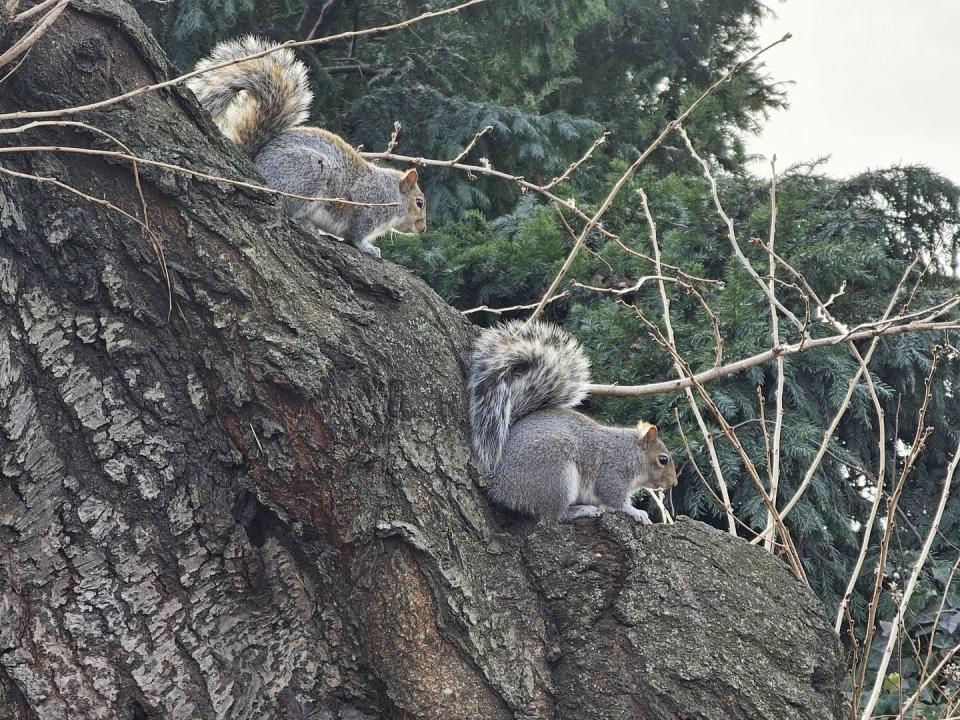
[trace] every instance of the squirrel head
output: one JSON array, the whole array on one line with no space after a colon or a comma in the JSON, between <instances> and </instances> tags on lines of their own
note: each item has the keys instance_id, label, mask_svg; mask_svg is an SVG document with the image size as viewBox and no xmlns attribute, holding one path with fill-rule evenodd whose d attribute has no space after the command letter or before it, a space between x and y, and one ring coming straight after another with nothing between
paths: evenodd
<instances>
[{"instance_id":1,"label":"squirrel head","mask_svg":"<svg viewBox=\"0 0 960 720\"><path fill-rule=\"evenodd\" d=\"M656 426L641 420L637 426L638 445L647 457L649 471L647 480L642 485L652 489L669 489L676 486L678 481L672 457L665 445L659 438Z\"/></svg>"},{"instance_id":2,"label":"squirrel head","mask_svg":"<svg viewBox=\"0 0 960 720\"><path fill-rule=\"evenodd\" d=\"M423 233L426 229L426 201L423 193L417 184L418 174L415 169L410 169L399 176L399 189L403 206L403 217L394 229L402 233L417 234Z\"/></svg>"}]
</instances>

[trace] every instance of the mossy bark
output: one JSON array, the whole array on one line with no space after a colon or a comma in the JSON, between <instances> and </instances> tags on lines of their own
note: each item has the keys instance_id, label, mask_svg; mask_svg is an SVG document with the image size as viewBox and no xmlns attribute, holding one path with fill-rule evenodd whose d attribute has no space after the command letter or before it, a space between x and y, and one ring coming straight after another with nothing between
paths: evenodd
<instances>
[{"instance_id":1,"label":"mossy bark","mask_svg":"<svg viewBox=\"0 0 960 720\"><path fill-rule=\"evenodd\" d=\"M404 269L294 228L269 196L141 165L139 171L152 234L161 241L174 302L147 234L116 212L42 182L0 176L0 717L25 718L563 718L826 718L838 715L839 650L815 600L768 554L693 523L643 528L618 515L553 527L513 521L490 510L468 452L464 373L472 332L462 317ZM76 0L0 88L0 111L52 109L101 99L175 74L131 8L118 0ZM71 117L107 131L139 155L218 175L254 180L252 166L223 140L187 91L172 89ZM59 180L139 216L142 210L130 163L74 154L3 155L4 168ZM113 142L80 127L41 127L0 141L117 149Z\"/></svg>"}]
</instances>

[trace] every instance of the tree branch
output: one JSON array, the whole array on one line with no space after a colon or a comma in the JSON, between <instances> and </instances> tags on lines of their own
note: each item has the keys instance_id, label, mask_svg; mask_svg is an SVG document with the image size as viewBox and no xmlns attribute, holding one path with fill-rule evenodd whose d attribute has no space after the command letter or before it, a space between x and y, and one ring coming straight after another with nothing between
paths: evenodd
<instances>
[{"instance_id":1,"label":"tree branch","mask_svg":"<svg viewBox=\"0 0 960 720\"><path fill-rule=\"evenodd\" d=\"M693 386L697 383L707 383L765 363L780 357L784 357L819 348L832 346L848 342L907 333L932 332L940 332L960 329L960 320L939 322L914 322L901 325L889 325L821 338L809 339L798 343L781 345L732 363L695 374L692 378L687 378L635 386L624 386L612 384L590 384L587 389L590 395L622 397L638 397L654 395L677 391Z\"/></svg>"}]
</instances>

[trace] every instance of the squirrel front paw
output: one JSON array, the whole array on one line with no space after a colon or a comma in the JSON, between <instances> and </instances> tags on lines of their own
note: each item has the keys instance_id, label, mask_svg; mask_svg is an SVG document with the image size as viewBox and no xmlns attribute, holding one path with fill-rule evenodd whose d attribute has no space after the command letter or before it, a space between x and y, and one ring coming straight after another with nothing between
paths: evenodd
<instances>
[{"instance_id":1,"label":"squirrel front paw","mask_svg":"<svg viewBox=\"0 0 960 720\"><path fill-rule=\"evenodd\" d=\"M378 259L382 258L381 257L381 251L379 248L368 242L364 242L359 245L358 248L362 253L368 254Z\"/></svg>"},{"instance_id":2,"label":"squirrel front paw","mask_svg":"<svg viewBox=\"0 0 960 720\"><path fill-rule=\"evenodd\" d=\"M648 513L642 510L635 508L628 499L621 508L622 511L630 516L638 522L644 525L651 524Z\"/></svg>"}]
</instances>

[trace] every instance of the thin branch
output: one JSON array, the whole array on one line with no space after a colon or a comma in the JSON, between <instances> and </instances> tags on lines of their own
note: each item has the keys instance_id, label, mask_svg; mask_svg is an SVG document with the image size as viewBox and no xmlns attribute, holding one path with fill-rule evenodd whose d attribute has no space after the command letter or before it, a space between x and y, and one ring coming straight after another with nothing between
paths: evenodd
<instances>
[{"instance_id":1,"label":"thin branch","mask_svg":"<svg viewBox=\"0 0 960 720\"><path fill-rule=\"evenodd\" d=\"M776 359L777 378L775 392L775 408L774 427L769 468L769 492L772 504L776 506L779 486L781 451L781 442L784 417L783 399L785 374L784 369L784 358L781 356ZM772 252L768 256L769 292L768 296L771 321L771 337L774 346L779 345L779 320L775 303L775 281L776 263ZM770 200L771 210L769 236L769 245L772 250L775 244L777 216L778 212L776 191L777 189L776 156L771 161L771 171ZM775 539L776 531L773 515L768 513L765 535L764 548L771 552Z\"/></svg>"},{"instance_id":2,"label":"thin branch","mask_svg":"<svg viewBox=\"0 0 960 720\"><path fill-rule=\"evenodd\" d=\"M10 20L11 25L17 25L22 23L31 17L44 11L53 5L57 4L61 0L43 0L43 1L14 16Z\"/></svg>"},{"instance_id":3,"label":"thin branch","mask_svg":"<svg viewBox=\"0 0 960 720\"><path fill-rule=\"evenodd\" d=\"M480 139L482 137L489 132L493 130L493 126L488 125L474 135L474 136L464 148L461 153L454 158L452 162L454 164L458 163L464 159L472 150Z\"/></svg>"},{"instance_id":4,"label":"thin branch","mask_svg":"<svg viewBox=\"0 0 960 720\"><path fill-rule=\"evenodd\" d=\"M32 50L34 46L31 46L19 59L15 65L0 79L0 86L5 82L18 70L29 55Z\"/></svg>"},{"instance_id":5,"label":"thin branch","mask_svg":"<svg viewBox=\"0 0 960 720\"><path fill-rule=\"evenodd\" d=\"M675 421L689 461L704 487L717 504L724 510L726 510L723 502L707 481L694 456L687 437L679 418L678 408L674 408ZM751 535L756 535L756 530L741 520L734 513L733 518L737 525ZM744 423L740 423L732 427L734 430Z\"/></svg>"},{"instance_id":6,"label":"thin branch","mask_svg":"<svg viewBox=\"0 0 960 720\"><path fill-rule=\"evenodd\" d=\"M69 0L61 0L44 16L25 34L20 38L6 51L0 55L0 67L4 66L32 47L38 41L65 9L69 3Z\"/></svg>"},{"instance_id":7,"label":"thin branch","mask_svg":"<svg viewBox=\"0 0 960 720\"><path fill-rule=\"evenodd\" d=\"M461 314L465 316L481 312L485 312L497 315L501 315L510 312L530 309L536 305L534 302L533 304L523 305L501 308L491 308L485 305L461 311ZM552 299L555 301L568 296L570 291L566 291L557 295Z\"/></svg>"},{"instance_id":8,"label":"thin branch","mask_svg":"<svg viewBox=\"0 0 960 720\"><path fill-rule=\"evenodd\" d=\"M661 258L660 263L662 267L669 269L677 276L685 279L690 283L695 283L703 285L712 285L720 289L725 288L725 281L716 279L707 278L690 274L685 272L678 266L666 262ZM653 257L632 248L617 237L612 238L626 253L651 263L655 262Z\"/></svg>"},{"instance_id":9,"label":"thin branch","mask_svg":"<svg viewBox=\"0 0 960 720\"><path fill-rule=\"evenodd\" d=\"M167 280L168 284L168 292L172 292L169 285L169 277L166 273L164 260L162 252L162 243L145 222L105 199L94 197L55 178L19 172L0 166L0 172L9 176L55 186L88 201L102 206L119 214L139 226L148 237Z\"/></svg>"},{"instance_id":10,"label":"thin branch","mask_svg":"<svg viewBox=\"0 0 960 720\"><path fill-rule=\"evenodd\" d=\"M903 593L893 625L879 665L876 669L876 675L873 688L860 720L871 720L885 678L887 666L899 636L899 629L903 621L910 600L921 572L925 564L940 524L958 463L960 463L960 442L949 466L944 481L939 503L926 539Z\"/></svg>"},{"instance_id":11,"label":"thin branch","mask_svg":"<svg viewBox=\"0 0 960 720\"><path fill-rule=\"evenodd\" d=\"M582 220L589 222L590 218L567 199L562 198L541 186L526 180L523 176L513 175L493 169L488 163L481 165L470 165L452 160L439 160L389 153L372 153L362 152L361 155L367 160L387 160L395 162L427 167L436 167L457 169L467 174L468 178L473 179L475 175L494 177L517 184L524 191L531 191L540 195L572 212ZM615 239L618 237L601 226L597 226L595 230L609 239Z\"/></svg>"},{"instance_id":12,"label":"thin branch","mask_svg":"<svg viewBox=\"0 0 960 720\"><path fill-rule=\"evenodd\" d=\"M632 386L623 386L612 384L592 384L587 387L589 394L601 396L632 397L639 397L666 393L692 387L697 383L707 383L773 360L780 356L784 357L819 348L832 346L848 342L916 332L939 332L960 329L960 320L939 322L913 322L901 325L895 324L821 338L812 339L792 344L784 344L729 364L711 369L682 379Z\"/></svg>"},{"instance_id":13,"label":"thin branch","mask_svg":"<svg viewBox=\"0 0 960 720\"><path fill-rule=\"evenodd\" d=\"M343 0L327 0L319 11L317 19L308 33L305 37L309 39L315 38L319 33L324 31L326 27L332 22Z\"/></svg>"},{"instance_id":14,"label":"thin branch","mask_svg":"<svg viewBox=\"0 0 960 720\"><path fill-rule=\"evenodd\" d=\"M391 136L385 153L391 153L396 147L398 143L398 137L402 127L400 121L394 121Z\"/></svg>"},{"instance_id":15,"label":"thin branch","mask_svg":"<svg viewBox=\"0 0 960 720\"><path fill-rule=\"evenodd\" d=\"M886 504L886 515L888 520L880 540L871 598L868 607L868 615L859 671L854 673L851 679L853 687L852 698L854 709L858 708L863 690L873 641L877 627L876 620L882 593L886 564L895 523L893 520L907 480L933 429L926 426L926 416L932 396L931 387L938 364L939 356L934 352L929 373L925 379L923 399L916 420L916 428L909 452Z\"/></svg>"},{"instance_id":16,"label":"thin branch","mask_svg":"<svg viewBox=\"0 0 960 720\"><path fill-rule=\"evenodd\" d=\"M737 435L707 391L702 383L696 382L695 377L689 365L679 354L676 347L665 338L657 326L648 319L634 306L634 310L638 317L649 329L652 337L669 352L675 363L680 366L685 379L693 380L693 385L705 406L709 409L729 442L737 453L743 465L754 484L765 507L773 514L777 528L781 535L787 560L797 578L807 585L807 579L798 553L789 531L783 523L776 509L772 504L754 463L746 452Z\"/></svg>"},{"instance_id":17,"label":"thin branch","mask_svg":"<svg viewBox=\"0 0 960 720\"><path fill-rule=\"evenodd\" d=\"M643 488L646 492L653 500L659 511L661 516L661 520L663 524L674 524L674 521L669 512L666 508L663 499L663 491L647 488Z\"/></svg>"},{"instance_id":18,"label":"thin branch","mask_svg":"<svg viewBox=\"0 0 960 720\"><path fill-rule=\"evenodd\" d=\"M569 165L567 169L561 174L542 187L546 190L550 189L569 178L576 169L589 158L599 146L605 142L611 133L607 131L593 143L587 151L577 160Z\"/></svg>"},{"instance_id":19,"label":"thin branch","mask_svg":"<svg viewBox=\"0 0 960 720\"><path fill-rule=\"evenodd\" d=\"M789 39L792 35L788 33L778 40L761 49L748 58L738 63L726 74L712 85L677 118L669 123L660 134L640 155L614 185L597 211L587 223L558 273L547 289L537 307L528 319L528 323L537 319L549 302L550 297L557 289L589 235L612 204L624 185L637 170L674 130L692 114L697 107L721 85L727 82L738 72L773 47Z\"/></svg>"},{"instance_id":20,"label":"thin branch","mask_svg":"<svg viewBox=\"0 0 960 720\"><path fill-rule=\"evenodd\" d=\"M904 720L904 713L908 711L919 698L924 689L936 678L942 670L953 658L960 650L960 643L950 649L933 671L933 672L926 676L915 692L902 706L894 720Z\"/></svg>"},{"instance_id":21,"label":"thin branch","mask_svg":"<svg viewBox=\"0 0 960 720\"><path fill-rule=\"evenodd\" d=\"M864 376L870 392L874 393L872 378L870 378L868 366L878 345L878 339L874 338L863 356L851 342L851 351L859 366L858 370L850 380L843 400L825 432L816 456L809 466L801 482L788 503L780 510L784 516L789 513L809 486L829 443L849 405L860 378ZM771 254L803 283L808 293L818 304L818 309L838 330L843 325L834 319L827 308L819 299L817 294L807 282L805 277L790 264L780 258L771 250ZM873 325L882 326L888 319L905 282L919 258L919 254L905 269L891 296L882 319ZM879 400L872 396L878 413L878 422L883 425L883 415ZM894 320L901 322L906 318L900 317Z\"/></svg>"},{"instance_id":22,"label":"thin branch","mask_svg":"<svg viewBox=\"0 0 960 720\"><path fill-rule=\"evenodd\" d=\"M356 73L362 75L376 76L382 74L393 67L389 65L374 65L357 62L349 64L326 66L321 68L326 74L333 75L351 73Z\"/></svg>"},{"instance_id":23,"label":"thin branch","mask_svg":"<svg viewBox=\"0 0 960 720\"><path fill-rule=\"evenodd\" d=\"M423 21L455 13L472 6L484 3L489 0L468 0L455 6L435 11L426 12L412 18L391 24L362 30L344 32L323 38L297 41L287 41L273 48L219 64L188 72L175 78L150 85L146 85L107 99L83 105L44 111L21 111L0 115L0 120L9 121L53 117L90 111L117 104L146 93L182 84L187 80L206 73L268 55L282 49L325 44L343 39L375 34L402 29Z\"/></svg>"},{"instance_id":24,"label":"thin branch","mask_svg":"<svg viewBox=\"0 0 960 720\"><path fill-rule=\"evenodd\" d=\"M773 281L767 286L759 276L749 260L743 253L737 241L734 223L724 209L719 198L718 185L708 163L698 154L683 127L678 127L677 130L683 139L689 151L702 167L704 175L711 187L711 194L716 210L727 226L728 239L735 256L739 262L764 292L770 304L785 315L802 333L805 327L794 314L779 301L773 291ZM779 339L775 338L775 345Z\"/></svg>"},{"instance_id":25,"label":"thin branch","mask_svg":"<svg viewBox=\"0 0 960 720\"><path fill-rule=\"evenodd\" d=\"M736 536L735 518L727 487L711 435L701 414L691 390L686 387L685 394L689 405L707 445L711 463L721 493L723 506L727 517L729 534ZM667 295L661 273L661 258L656 224L652 215L645 192L641 188L638 192L641 200L648 226L653 252L654 269L657 274L659 294L661 299L662 315L667 333L667 340L675 349L676 345L670 310L670 301ZM717 363L719 365L722 349L722 338L719 332L719 326L714 325ZM679 380L683 380L685 375L683 367L676 358L673 365ZM701 297L702 302L708 313L716 320L706 303Z\"/></svg>"}]
</instances>

